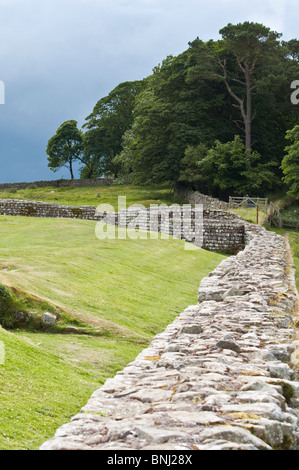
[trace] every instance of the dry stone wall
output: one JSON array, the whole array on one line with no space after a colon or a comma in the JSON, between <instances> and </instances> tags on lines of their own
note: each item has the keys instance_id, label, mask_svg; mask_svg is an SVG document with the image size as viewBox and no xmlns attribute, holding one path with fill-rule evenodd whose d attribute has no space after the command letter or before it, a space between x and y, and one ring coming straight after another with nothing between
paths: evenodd
<instances>
[{"instance_id":1,"label":"dry stone wall","mask_svg":"<svg viewBox=\"0 0 299 470\"><path fill-rule=\"evenodd\" d=\"M244 250L226 259L200 283L197 304L186 308L163 333L157 335L147 349L94 393L86 405L72 420L58 429L55 435L41 446L41 450L218 450L246 450L299 449L299 401L298 342L296 338L296 315L297 293L294 282L294 271L287 241L276 234L254 225L246 225L248 243Z\"/></svg>"},{"instance_id":2,"label":"dry stone wall","mask_svg":"<svg viewBox=\"0 0 299 470\"><path fill-rule=\"evenodd\" d=\"M197 237L198 233L195 232L196 208L190 211L190 226L184 223L184 218L183 209L170 210L168 209L145 209L143 210L130 208L124 211L117 213L112 212L110 213L97 211L96 207L88 206L70 206L51 203L32 201L28 201L13 199L8 199L4 200L0 200L0 215L44 217L65 218L76 218L101 221L104 220L108 223L127 227L133 224L137 228L144 231L149 231L151 230L165 233L176 238L180 238L190 242L199 240L199 245L206 249L222 252L235 253L244 248L245 238L244 221L234 213L226 211L216 210L203 210L203 216L202 223L199 228L202 232L202 237ZM180 225L182 225L178 231L175 227L178 220ZM152 214L156 214L155 218Z\"/></svg>"},{"instance_id":3,"label":"dry stone wall","mask_svg":"<svg viewBox=\"0 0 299 470\"><path fill-rule=\"evenodd\" d=\"M236 253L245 247L245 232L243 219L231 212L218 210L212 210L192 209L188 207L186 211L181 207L172 208L171 206L165 209L161 208L141 209L143 210L131 208L119 213L114 213L107 217L107 221L118 226L136 227L144 231L150 231L166 233L175 238L179 238L203 247L212 251L219 251L231 253ZM202 234L202 237L197 235Z\"/></svg>"},{"instance_id":4,"label":"dry stone wall","mask_svg":"<svg viewBox=\"0 0 299 470\"><path fill-rule=\"evenodd\" d=\"M202 204L205 209L217 209L224 210L229 208L229 203L213 197L203 194L198 191L194 191L181 187L177 187L174 191L174 196L183 200L193 205L198 204Z\"/></svg>"},{"instance_id":5,"label":"dry stone wall","mask_svg":"<svg viewBox=\"0 0 299 470\"><path fill-rule=\"evenodd\" d=\"M46 217L61 218L81 218L85 219L96 220L95 215L96 209L91 206L71 206L52 203L11 199L0 200L0 215L21 216Z\"/></svg>"}]
</instances>

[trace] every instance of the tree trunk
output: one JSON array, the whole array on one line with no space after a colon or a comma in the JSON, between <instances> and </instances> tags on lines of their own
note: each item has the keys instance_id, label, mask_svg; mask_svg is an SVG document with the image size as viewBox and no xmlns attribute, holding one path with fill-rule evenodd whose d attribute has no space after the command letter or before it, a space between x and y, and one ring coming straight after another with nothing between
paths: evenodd
<instances>
[{"instance_id":1,"label":"tree trunk","mask_svg":"<svg viewBox=\"0 0 299 470\"><path fill-rule=\"evenodd\" d=\"M72 159L70 159L69 163L69 167L71 176L71 180L75 179L74 178L72 163Z\"/></svg>"},{"instance_id":2,"label":"tree trunk","mask_svg":"<svg viewBox=\"0 0 299 470\"><path fill-rule=\"evenodd\" d=\"M238 104L239 105L233 105L239 109L240 109L241 114L244 125L245 141L245 148L248 156L247 163L249 169L251 165L250 160L251 149L252 145L251 129L252 117L252 90L256 87L253 87L251 82L250 75L253 69L254 69L254 65L250 68L247 61L244 62L244 67L238 59L238 64L243 73L245 77L245 83L238 80L234 80L240 83L246 87L246 105L244 105L244 100L236 95L231 88L229 84L227 79L227 75L226 62L222 63L219 59L217 62L223 70L223 76L225 85L229 93Z\"/></svg>"},{"instance_id":3,"label":"tree trunk","mask_svg":"<svg viewBox=\"0 0 299 470\"><path fill-rule=\"evenodd\" d=\"M243 69L244 75L245 75L246 87L246 110L244 119L245 133L245 147L248 152L251 152L252 143L251 134L252 111L252 87L250 77L250 73L249 68L247 63L245 61L245 69Z\"/></svg>"}]
</instances>

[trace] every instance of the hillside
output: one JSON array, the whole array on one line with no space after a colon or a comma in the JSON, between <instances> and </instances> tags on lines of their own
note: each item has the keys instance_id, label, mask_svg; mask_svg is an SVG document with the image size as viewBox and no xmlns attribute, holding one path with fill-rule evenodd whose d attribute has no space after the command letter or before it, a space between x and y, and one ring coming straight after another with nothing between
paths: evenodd
<instances>
[{"instance_id":1,"label":"hillside","mask_svg":"<svg viewBox=\"0 0 299 470\"><path fill-rule=\"evenodd\" d=\"M154 335L161 331L187 306L196 303L198 286L201 279L217 266L224 256L202 250L186 251L181 240L116 240L100 241L95 236L95 223L90 221L58 219L42 219L1 216L0 221L0 283L16 288L19 296L29 296L28 308L38 310L42 308L60 312L60 319L56 327L48 330L18 328L10 331L0 329L0 337L5 349L5 364L0 366L1 382L0 449L35 449L62 424L79 411L94 390L134 358L149 342ZM66 331L66 326L75 326L78 330Z\"/></svg>"}]
</instances>

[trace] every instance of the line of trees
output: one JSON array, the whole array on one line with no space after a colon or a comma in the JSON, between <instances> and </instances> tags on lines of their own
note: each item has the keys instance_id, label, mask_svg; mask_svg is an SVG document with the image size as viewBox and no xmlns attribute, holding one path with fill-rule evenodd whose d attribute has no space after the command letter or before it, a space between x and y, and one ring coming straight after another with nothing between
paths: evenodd
<instances>
[{"instance_id":1,"label":"line of trees","mask_svg":"<svg viewBox=\"0 0 299 470\"><path fill-rule=\"evenodd\" d=\"M88 178L111 174L121 182L161 184L168 183L187 186L215 196L225 197L229 194L241 195L247 192L261 194L279 189L286 183L294 196L296 192L290 167L298 169L298 123L298 107L290 102L291 84L299 75L299 40L282 41L280 34L259 23L246 22L238 25L229 24L220 30L221 40L204 42L198 38L189 43L188 49L176 57L170 56L153 69L153 73L143 80L121 83L105 97L98 101L81 130L77 128L77 121L68 121L60 126L56 134L49 141L47 150L50 169L54 171L66 164L72 173L73 160L82 162L81 177ZM297 150L286 146L285 136L291 139Z\"/></svg>"}]
</instances>

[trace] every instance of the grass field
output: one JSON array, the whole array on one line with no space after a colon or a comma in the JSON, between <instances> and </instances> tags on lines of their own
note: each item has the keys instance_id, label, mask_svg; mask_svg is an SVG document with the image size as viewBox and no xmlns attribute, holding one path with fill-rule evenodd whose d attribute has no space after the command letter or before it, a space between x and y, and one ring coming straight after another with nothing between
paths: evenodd
<instances>
[{"instance_id":1,"label":"grass field","mask_svg":"<svg viewBox=\"0 0 299 470\"><path fill-rule=\"evenodd\" d=\"M242 217L245 220L251 223L258 223L259 225L263 225L267 217L267 216L263 211L259 211L258 215L257 212L256 208L239 208L237 209L231 209L231 211Z\"/></svg>"},{"instance_id":2,"label":"grass field","mask_svg":"<svg viewBox=\"0 0 299 470\"><path fill-rule=\"evenodd\" d=\"M216 267L225 256L202 250L186 251L181 240L98 240L95 235L95 222L82 220L60 219L42 219L0 216L0 283L13 287L15 293L29 310L60 312L60 318L57 327L43 331L32 326L8 331L0 327L0 450L37 449L46 440L54 435L57 428L71 419L85 404L93 392L135 357L149 343L153 336L164 329L183 309L197 301L197 291L200 280ZM129 185L91 188L50 188L19 190L15 192L4 191L0 193L0 198L9 198L44 201L73 205L89 205L110 204L117 210L118 196L126 195L128 205L135 203L144 205L181 202L174 200L171 188L138 187ZM297 273L296 281L299 289L299 232L288 231ZM239 214L247 220L256 222L256 210ZM78 329L67 333L66 326L74 326ZM283 235L286 230L276 231Z\"/></svg>"},{"instance_id":3,"label":"grass field","mask_svg":"<svg viewBox=\"0 0 299 470\"><path fill-rule=\"evenodd\" d=\"M148 344L153 336L164 329L183 309L197 302L197 291L200 280L218 265L225 256L202 250L186 251L181 240L98 240L95 235L95 223L91 221L64 219L46 219L0 216L0 281L35 300L35 308L46 305L61 312L60 324L88 328L88 334L66 334L62 328L44 331L25 329L7 331L0 328L0 342L5 350L5 359L0 367L0 449L37 449L43 442L54 434L56 429L80 410L95 389L129 362Z\"/></svg>"},{"instance_id":4,"label":"grass field","mask_svg":"<svg viewBox=\"0 0 299 470\"><path fill-rule=\"evenodd\" d=\"M0 199L13 199L34 200L69 205L89 205L97 207L100 204L111 204L117 212L118 196L126 196L128 205L138 203L148 207L152 204L169 204L182 202L173 198L173 188L166 186L156 187L150 186L118 185L112 186L87 187L79 188L70 187L62 188L51 187L19 190L8 190L0 191Z\"/></svg>"}]
</instances>

